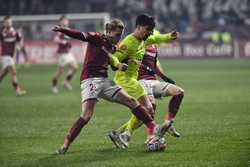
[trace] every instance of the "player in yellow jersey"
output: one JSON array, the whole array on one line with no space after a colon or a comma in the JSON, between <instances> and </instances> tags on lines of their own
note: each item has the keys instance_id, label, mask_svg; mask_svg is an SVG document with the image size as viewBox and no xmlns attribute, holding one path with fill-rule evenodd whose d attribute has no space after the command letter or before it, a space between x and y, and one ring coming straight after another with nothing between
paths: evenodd
<instances>
[{"instance_id":1,"label":"player in yellow jersey","mask_svg":"<svg viewBox=\"0 0 250 167\"><path fill-rule=\"evenodd\" d=\"M127 36L120 42L116 51L113 55L118 61L129 64L126 71L116 71L115 74L114 81L119 85L131 96L138 100L153 116L154 110L148 98L144 89L137 79L138 77L138 73L145 51L146 46L152 44L156 44L164 42L171 40L176 39L178 35L176 32L164 34L158 34L152 35L155 27L155 21L153 17L144 14L140 15L136 18L136 27L133 33L132 33ZM160 132L159 136L163 136L167 130L171 126L171 122L168 122L159 127L162 129L158 131ZM129 134L125 134L123 139L126 144L125 147L128 147L129 141ZM115 134L113 130L108 136L112 139L112 142L115 137L116 133ZM148 136L149 138L152 136Z\"/></svg>"}]
</instances>

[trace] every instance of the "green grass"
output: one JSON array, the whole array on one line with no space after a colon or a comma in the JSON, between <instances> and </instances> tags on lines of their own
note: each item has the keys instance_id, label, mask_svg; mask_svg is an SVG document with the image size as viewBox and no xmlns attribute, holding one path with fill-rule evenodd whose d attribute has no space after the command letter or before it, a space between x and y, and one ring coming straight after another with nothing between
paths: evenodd
<instances>
[{"instance_id":1,"label":"green grass","mask_svg":"<svg viewBox=\"0 0 250 167\"><path fill-rule=\"evenodd\" d=\"M250 166L250 60L162 60L163 67L171 77L175 79L180 86L185 89L185 97L181 110L178 114L175 123L176 128L181 132L182 136L179 140L167 135L168 148L165 152L151 153L146 152L143 143L146 136L144 127L135 132L129 150L116 150L106 136L109 131L118 127L130 117L128 109L117 104L113 104L105 101L100 101L96 108L94 117L78 137L66 155L60 156L54 155L54 151L62 144L64 136L80 113L80 104L79 71L73 81L74 90L69 92L60 87L60 93L56 95L51 94L49 90L49 83L56 66L33 66L29 68L21 68L18 72L20 83L28 90L28 95L23 97L15 97L14 92L11 86L9 75L0 85L0 167L63 167L67 166L76 167L125 166L147 166L194 167L245 167ZM162 122L169 98L158 101L157 112L157 122Z\"/></svg>"}]
</instances>

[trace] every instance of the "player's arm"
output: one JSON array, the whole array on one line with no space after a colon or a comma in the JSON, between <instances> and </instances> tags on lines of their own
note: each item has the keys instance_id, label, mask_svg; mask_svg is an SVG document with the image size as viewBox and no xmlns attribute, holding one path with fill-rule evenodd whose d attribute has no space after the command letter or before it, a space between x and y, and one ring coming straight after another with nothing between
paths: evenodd
<instances>
[{"instance_id":1,"label":"player's arm","mask_svg":"<svg viewBox=\"0 0 250 167\"><path fill-rule=\"evenodd\" d=\"M127 67L126 61L127 59L128 61L129 56L127 56L132 54L132 46L131 48L130 43L122 41L118 46L116 50L113 54L111 62L112 63L111 65L119 69L118 67L117 67L120 62L122 63L120 64L126 64ZM124 63L125 61L126 63Z\"/></svg>"},{"instance_id":2,"label":"player's arm","mask_svg":"<svg viewBox=\"0 0 250 167\"><path fill-rule=\"evenodd\" d=\"M77 30L69 29L70 28L65 28L58 26L56 26L51 30L55 32L60 32L72 38L83 41L88 41L87 37L86 39L86 34Z\"/></svg>"},{"instance_id":3,"label":"player's arm","mask_svg":"<svg viewBox=\"0 0 250 167\"><path fill-rule=\"evenodd\" d=\"M121 42L118 46L116 50L113 54L113 56L116 62L118 62L116 61L122 62L126 61L129 57L128 55L132 55L132 53L130 45L127 43Z\"/></svg>"},{"instance_id":4,"label":"player's arm","mask_svg":"<svg viewBox=\"0 0 250 167\"><path fill-rule=\"evenodd\" d=\"M161 66L159 61L157 60L155 69L154 70L155 74L159 76L160 78L166 82L168 82L174 84L175 84L175 81L168 77L167 76L164 72Z\"/></svg>"},{"instance_id":5,"label":"player's arm","mask_svg":"<svg viewBox=\"0 0 250 167\"><path fill-rule=\"evenodd\" d=\"M109 62L113 70L117 70L117 69L121 71L123 71L127 70L128 65L124 63L121 63L118 58L114 56L103 46L100 48L106 53L109 58Z\"/></svg>"},{"instance_id":6,"label":"player's arm","mask_svg":"<svg viewBox=\"0 0 250 167\"><path fill-rule=\"evenodd\" d=\"M110 58L110 62L112 67L116 67L114 68L117 69L121 71L126 71L128 66L127 64L123 63L122 63L118 60L119 59L114 56L113 56L111 57Z\"/></svg>"},{"instance_id":7,"label":"player's arm","mask_svg":"<svg viewBox=\"0 0 250 167\"><path fill-rule=\"evenodd\" d=\"M168 33L165 34L157 33L148 37L148 38L145 42L146 45L155 44L159 44L165 42L166 42L177 39L179 36L179 32L175 31Z\"/></svg>"},{"instance_id":8,"label":"player's arm","mask_svg":"<svg viewBox=\"0 0 250 167\"><path fill-rule=\"evenodd\" d=\"M22 36L20 32L17 32L16 35L16 41L20 46L24 43L23 42Z\"/></svg>"},{"instance_id":9,"label":"player's arm","mask_svg":"<svg viewBox=\"0 0 250 167\"><path fill-rule=\"evenodd\" d=\"M60 32L72 38L86 42L88 42L96 46L97 47L101 47L102 45L102 40L99 35L98 36L95 32L91 33L93 32L82 32L74 29L64 28L59 26L55 26L52 30L56 32Z\"/></svg>"}]
</instances>

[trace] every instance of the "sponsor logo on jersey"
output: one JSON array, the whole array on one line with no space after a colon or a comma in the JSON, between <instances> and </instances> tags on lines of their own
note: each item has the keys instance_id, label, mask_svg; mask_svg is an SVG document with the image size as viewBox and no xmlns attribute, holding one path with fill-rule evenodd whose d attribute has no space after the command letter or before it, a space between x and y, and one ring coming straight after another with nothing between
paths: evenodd
<instances>
[{"instance_id":1,"label":"sponsor logo on jersey","mask_svg":"<svg viewBox=\"0 0 250 167\"><path fill-rule=\"evenodd\" d=\"M16 41L16 37L7 37L9 38L4 38L3 41L6 42L15 42Z\"/></svg>"},{"instance_id":2,"label":"sponsor logo on jersey","mask_svg":"<svg viewBox=\"0 0 250 167\"><path fill-rule=\"evenodd\" d=\"M145 53L147 56L156 57L156 53L154 53L146 51L146 53Z\"/></svg>"},{"instance_id":3,"label":"sponsor logo on jersey","mask_svg":"<svg viewBox=\"0 0 250 167\"><path fill-rule=\"evenodd\" d=\"M126 50L127 49L127 45L125 44L120 44L119 47L120 50Z\"/></svg>"}]
</instances>

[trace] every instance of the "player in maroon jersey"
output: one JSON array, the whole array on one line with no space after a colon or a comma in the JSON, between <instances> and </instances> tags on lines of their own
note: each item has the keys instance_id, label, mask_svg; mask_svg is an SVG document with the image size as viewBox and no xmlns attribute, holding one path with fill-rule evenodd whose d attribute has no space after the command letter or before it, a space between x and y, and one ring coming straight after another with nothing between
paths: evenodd
<instances>
[{"instance_id":1,"label":"player in maroon jersey","mask_svg":"<svg viewBox=\"0 0 250 167\"><path fill-rule=\"evenodd\" d=\"M14 56L15 57L16 48L16 44L20 42L21 40L21 35L13 28L12 23L12 19L10 16L6 16L3 21L4 23L4 28L1 32L0 34L1 50L1 57L2 69L0 72L0 83L4 77L8 74L8 71L11 74L12 84L15 90L17 96L20 96L26 94L26 91L22 89L21 88L18 82L16 72Z\"/></svg>"},{"instance_id":2,"label":"player in maroon jersey","mask_svg":"<svg viewBox=\"0 0 250 167\"><path fill-rule=\"evenodd\" d=\"M127 65L116 61L118 59L113 59L112 56L107 54L107 51L111 53L115 52L115 44L117 44L121 37L123 32L124 27L123 23L119 20L114 20L107 24L106 25L106 34L95 32L81 32L74 30L69 29L58 26L54 27L53 31L61 32L73 38L83 41L88 42L87 50L84 59L83 67L80 79L81 81L82 114L73 125L68 134L65 138L64 143L61 148L57 150L57 154L62 154L66 153L70 145L78 135L83 127L86 125L91 118L93 114L95 106L99 97L110 101L117 102L126 106L130 108L133 114L147 126L147 133L152 136L156 125L155 123L144 107L142 107L138 101L128 95L122 88L117 85L112 81L108 79L108 66L110 63L118 69L123 71L127 69ZM117 146L122 145L122 140L118 139L114 142L117 142ZM156 131L160 128L156 128L154 133L157 137L158 132Z\"/></svg>"},{"instance_id":3,"label":"player in maroon jersey","mask_svg":"<svg viewBox=\"0 0 250 167\"><path fill-rule=\"evenodd\" d=\"M151 45L146 48L146 52L144 56L142 64L143 64L153 69L153 72L148 72L145 68L141 67L139 71L139 75L138 79L145 89L152 104L155 110L156 110L156 105L155 98L160 98L169 96L173 96L172 97L168 105L167 113L165 119L165 121L169 121L173 122L181 104L182 100L184 96L184 91L181 87L177 86L173 80L165 75L163 70L162 69L158 60L157 46L155 45ZM168 129L169 134L170 134L175 137L180 137L180 135L176 130L173 125ZM161 82L157 80L156 75L160 77L165 82Z\"/></svg>"},{"instance_id":4,"label":"player in maroon jersey","mask_svg":"<svg viewBox=\"0 0 250 167\"><path fill-rule=\"evenodd\" d=\"M72 86L71 86L70 82L73 76L76 72L78 68L78 64L77 64L76 60L70 51L71 47L70 38L64 34L60 32L57 32L54 38L54 40L58 45L57 53L58 59L58 66L56 71L52 79L52 87L51 89L53 93L58 93L58 89L57 85L59 77L62 75L64 68L64 66L69 65L69 71L68 71L63 84L64 87L69 90L72 90ZM69 21L67 17L65 16L61 16L59 20L59 25L62 27L68 27L69 23Z\"/></svg>"}]
</instances>

